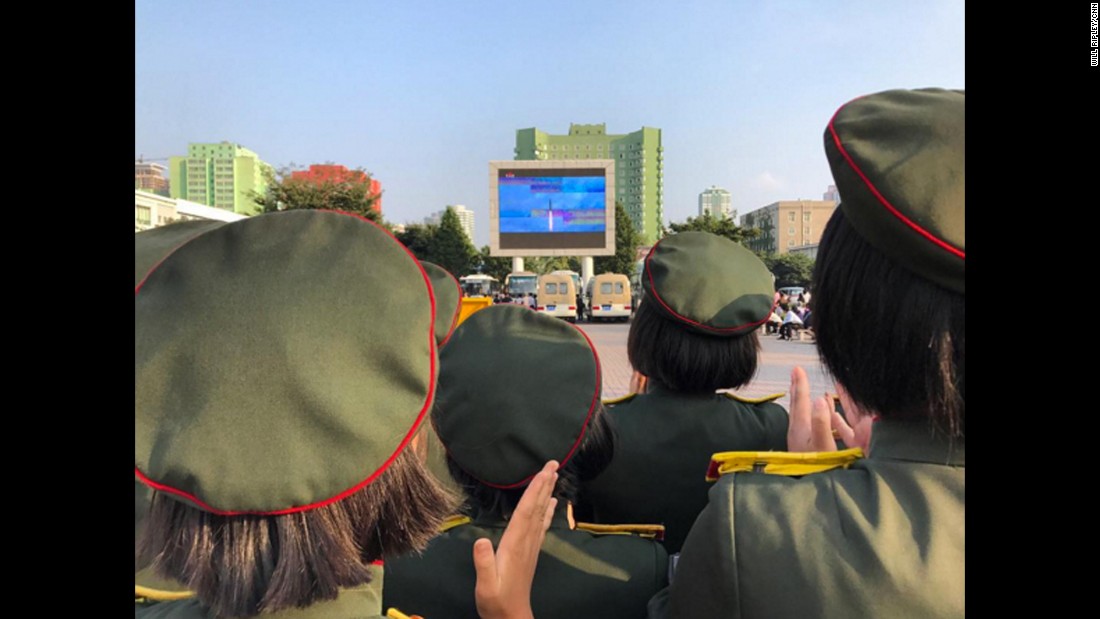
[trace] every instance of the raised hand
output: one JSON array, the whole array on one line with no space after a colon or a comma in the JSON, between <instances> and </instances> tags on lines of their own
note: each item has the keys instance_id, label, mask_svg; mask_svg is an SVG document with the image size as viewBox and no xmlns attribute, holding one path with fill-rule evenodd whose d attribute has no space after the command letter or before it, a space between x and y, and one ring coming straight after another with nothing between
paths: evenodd
<instances>
[{"instance_id":1,"label":"raised hand","mask_svg":"<svg viewBox=\"0 0 1100 619\"><path fill-rule=\"evenodd\" d=\"M533 619L530 603L530 594L540 549L557 504L557 499L551 496L557 480L558 463L550 460L531 481L511 518L495 552L489 539L483 538L476 541L472 550L477 579L475 590L476 605L481 619Z\"/></svg>"}]
</instances>

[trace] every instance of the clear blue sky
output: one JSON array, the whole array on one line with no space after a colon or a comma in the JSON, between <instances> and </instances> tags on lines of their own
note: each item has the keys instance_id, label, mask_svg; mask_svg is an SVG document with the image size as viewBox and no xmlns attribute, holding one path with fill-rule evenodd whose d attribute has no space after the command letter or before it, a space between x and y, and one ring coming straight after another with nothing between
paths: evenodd
<instances>
[{"instance_id":1,"label":"clear blue sky","mask_svg":"<svg viewBox=\"0 0 1100 619\"><path fill-rule=\"evenodd\" d=\"M488 160L512 159L516 129L534 126L552 133L565 133L570 123L606 123L609 133L629 133L647 125L663 129L665 219L679 221L696 214L698 193L713 184L729 189L740 214L781 199L819 199L831 181L822 146L822 130L836 108L857 95L898 87L964 87L964 2L955 0L917 2L831 1L658 1L452 2L310 1L169 2L136 0L135 157L157 158L185 154L187 142L233 141L247 147L277 167L330 162L367 169L384 184L384 215L390 222L414 222L452 202L475 211L478 246L488 242Z\"/></svg>"}]
</instances>

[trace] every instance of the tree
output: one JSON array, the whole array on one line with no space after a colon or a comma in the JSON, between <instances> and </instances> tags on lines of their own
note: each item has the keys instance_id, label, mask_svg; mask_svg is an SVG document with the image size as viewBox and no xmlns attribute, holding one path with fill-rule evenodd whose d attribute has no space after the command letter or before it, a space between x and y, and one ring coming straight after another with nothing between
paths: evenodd
<instances>
[{"instance_id":1,"label":"tree","mask_svg":"<svg viewBox=\"0 0 1100 619\"><path fill-rule=\"evenodd\" d=\"M629 216L620 202L616 201L615 208L615 224L616 228L615 239L616 247L614 255L595 257L594 262L595 275L607 272L614 273L619 273L629 277L633 274L636 250L641 244L641 239L634 227Z\"/></svg>"},{"instance_id":2,"label":"tree","mask_svg":"<svg viewBox=\"0 0 1100 619\"><path fill-rule=\"evenodd\" d=\"M330 209L354 213L384 225L382 215L373 208L380 196L370 193L370 174L359 167L335 178L316 179L292 177L294 170L289 166L276 171L268 169L263 172L268 185L265 193L253 192L253 198L259 208L258 213L298 209Z\"/></svg>"},{"instance_id":3,"label":"tree","mask_svg":"<svg viewBox=\"0 0 1100 619\"><path fill-rule=\"evenodd\" d=\"M464 231L458 216L452 208L448 207L442 217L441 222L434 235L428 260L437 264L450 272L456 277L460 277L470 273L478 263L479 254Z\"/></svg>"},{"instance_id":4,"label":"tree","mask_svg":"<svg viewBox=\"0 0 1100 619\"><path fill-rule=\"evenodd\" d=\"M669 228L674 233L689 231L699 231L708 232L726 237L735 242L743 244L748 240L754 238L759 233L754 229L749 229L737 226L731 218L721 217L716 217L709 213L705 213L698 217L689 217L684 223L670 223Z\"/></svg>"},{"instance_id":5,"label":"tree","mask_svg":"<svg viewBox=\"0 0 1100 619\"><path fill-rule=\"evenodd\" d=\"M511 271L512 263L512 259L507 257L494 257L490 255L490 248L487 244L480 249L478 257L480 272L495 278L503 284L504 279Z\"/></svg>"},{"instance_id":6,"label":"tree","mask_svg":"<svg viewBox=\"0 0 1100 619\"><path fill-rule=\"evenodd\" d=\"M778 255L766 255L762 257L765 264L776 278L775 287L779 288L793 286L799 286L806 287L810 285L814 266L814 260L803 254L786 253Z\"/></svg>"},{"instance_id":7,"label":"tree","mask_svg":"<svg viewBox=\"0 0 1100 619\"><path fill-rule=\"evenodd\" d=\"M411 251L417 259L433 262L433 250L435 238L440 226L433 224L408 224L404 231L395 233L395 237Z\"/></svg>"}]
</instances>

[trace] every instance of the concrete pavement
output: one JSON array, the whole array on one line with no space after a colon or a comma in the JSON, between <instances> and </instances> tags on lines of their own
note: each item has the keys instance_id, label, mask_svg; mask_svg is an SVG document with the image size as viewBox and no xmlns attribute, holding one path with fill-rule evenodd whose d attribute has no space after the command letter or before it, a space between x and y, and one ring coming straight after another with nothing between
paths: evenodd
<instances>
[{"instance_id":1,"label":"concrete pavement","mask_svg":"<svg viewBox=\"0 0 1100 619\"><path fill-rule=\"evenodd\" d=\"M815 396L827 391L833 391L832 383L825 375L812 342L781 341L774 335L763 335L762 328L759 335L762 345L762 351L756 374L750 384L735 392L746 397L758 397L781 392L785 394L789 391L791 369L796 366L804 367L810 379L812 392ZM596 347L603 371L603 398L608 399L627 394L632 370L627 358L626 347L629 323L578 323L579 327L584 330ZM789 399L786 395L778 402L789 409Z\"/></svg>"}]
</instances>

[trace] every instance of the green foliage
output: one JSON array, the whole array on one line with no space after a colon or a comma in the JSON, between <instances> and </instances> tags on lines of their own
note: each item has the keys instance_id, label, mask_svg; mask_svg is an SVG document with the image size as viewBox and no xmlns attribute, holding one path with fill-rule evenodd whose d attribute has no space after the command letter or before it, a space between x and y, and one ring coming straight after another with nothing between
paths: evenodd
<instances>
[{"instance_id":1,"label":"green foliage","mask_svg":"<svg viewBox=\"0 0 1100 619\"><path fill-rule=\"evenodd\" d=\"M642 239L635 229L628 215L620 202L616 201L615 210L615 224L616 228L615 241L615 254L611 256L602 256L594 258L594 274L599 274L607 272L631 276L634 270L635 256L637 249L641 244Z\"/></svg>"},{"instance_id":2,"label":"green foliage","mask_svg":"<svg viewBox=\"0 0 1100 619\"><path fill-rule=\"evenodd\" d=\"M450 272L457 278L472 273L479 261L479 256L478 252L464 232L457 214L449 206L441 218L441 222L433 237L429 253L430 257L426 259L437 264Z\"/></svg>"},{"instance_id":3,"label":"green foliage","mask_svg":"<svg viewBox=\"0 0 1100 619\"><path fill-rule=\"evenodd\" d=\"M765 264L776 278L775 287L779 288L793 286L799 286L806 287L810 285L814 264L814 260L803 254L794 254L788 253L777 255L769 254L761 257Z\"/></svg>"},{"instance_id":4,"label":"green foliage","mask_svg":"<svg viewBox=\"0 0 1100 619\"><path fill-rule=\"evenodd\" d=\"M404 231L395 233L395 237L403 244L420 260L435 262L432 258L433 245L439 226L432 224L408 224Z\"/></svg>"},{"instance_id":5,"label":"green foliage","mask_svg":"<svg viewBox=\"0 0 1100 619\"><path fill-rule=\"evenodd\" d=\"M258 213L297 209L330 209L354 213L378 223L384 223L381 214L373 209L379 197L370 193L370 174L361 168L353 170L343 178L319 182L291 177L293 169L285 167L277 171L265 170L264 174L268 185L265 194L253 192L253 198L259 208Z\"/></svg>"},{"instance_id":6,"label":"green foliage","mask_svg":"<svg viewBox=\"0 0 1100 619\"><path fill-rule=\"evenodd\" d=\"M562 256L549 257L545 256L539 257L525 257L524 262L525 270L539 274L547 274L556 270L574 270L579 272L579 260L569 258ZM576 260L576 269L570 261Z\"/></svg>"},{"instance_id":7,"label":"green foliage","mask_svg":"<svg viewBox=\"0 0 1100 619\"><path fill-rule=\"evenodd\" d=\"M731 218L721 217L716 217L709 213L697 217L689 217L684 223L670 223L669 228L672 233L691 231L699 231L708 232L728 238L744 245L748 240L756 237L757 233L756 229L748 229L738 226Z\"/></svg>"},{"instance_id":8,"label":"green foliage","mask_svg":"<svg viewBox=\"0 0 1100 619\"><path fill-rule=\"evenodd\" d=\"M490 254L490 247L487 245L482 247L479 252L478 259L481 273L496 278L503 285L504 277L511 272L512 260L510 257L492 257Z\"/></svg>"}]
</instances>

